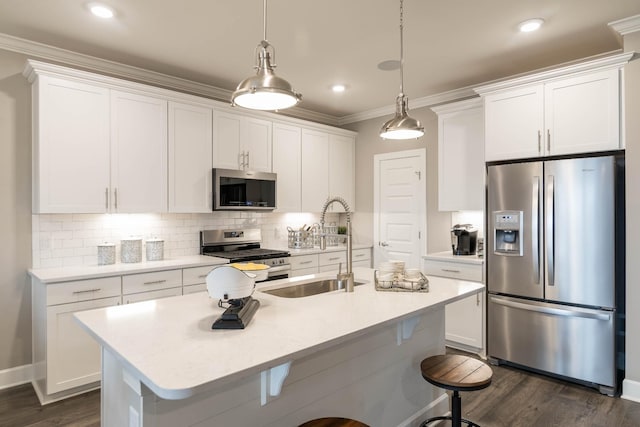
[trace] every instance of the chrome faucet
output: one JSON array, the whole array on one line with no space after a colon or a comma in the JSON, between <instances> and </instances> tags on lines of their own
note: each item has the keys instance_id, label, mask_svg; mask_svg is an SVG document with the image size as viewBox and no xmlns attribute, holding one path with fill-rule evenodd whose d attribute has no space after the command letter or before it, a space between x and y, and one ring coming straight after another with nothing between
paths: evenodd
<instances>
[{"instance_id":1,"label":"chrome faucet","mask_svg":"<svg viewBox=\"0 0 640 427\"><path fill-rule=\"evenodd\" d=\"M348 203L341 197L328 198L322 209L320 224L321 229L320 238L320 250L326 250L326 240L327 234L324 227L325 221L325 215L328 208L333 202L337 202L341 204L346 212L347 218L347 273L339 273L337 278L339 282L346 280L345 292L354 292L354 277L352 269L352 241L351 218L351 212Z\"/></svg>"}]
</instances>

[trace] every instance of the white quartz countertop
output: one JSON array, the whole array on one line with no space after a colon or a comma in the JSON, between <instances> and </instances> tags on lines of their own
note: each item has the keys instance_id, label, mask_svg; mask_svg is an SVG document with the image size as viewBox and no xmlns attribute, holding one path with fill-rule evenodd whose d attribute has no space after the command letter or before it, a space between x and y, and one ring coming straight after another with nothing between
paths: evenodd
<instances>
[{"instance_id":1,"label":"white quartz countertop","mask_svg":"<svg viewBox=\"0 0 640 427\"><path fill-rule=\"evenodd\" d=\"M132 274L183 268L216 265L228 263L228 259L199 255L194 255L156 261L152 261L136 263L119 263L108 265L97 265L74 266L52 268L32 269L28 270L29 274L43 283L55 283L76 280L89 279L114 276L125 274Z\"/></svg>"},{"instance_id":2,"label":"white quartz countertop","mask_svg":"<svg viewBox=\"0 0 640 427\"><path fill-rule=\"evenodd\" d=\"M378 327L416 315L483 290L483 286L478 283L435 277L430 277L430 293L375 291L372 269L355 268L355 278L369 282L356 287L353 293L337 291L301 298L283 298L256 291L253 296L262 304L245 330L212 330L211 325L223 311L206 292L75 313L76 319L98 342L117 357L131 373L159 396L166 399L183 399L199 392L214 388L347 341ZM260 283L258 290L285 286L304 278L295 278ZM315 277L334 277L334 275L319 274Z\"/></svg>"},{"instance_id":3,"label":"white quartz countertop","mask_svg":"<svg viewBox=\"0 0 640 427\"><path fill-rule=\"evenodd\" d=\"M431 260L455 262L460 263L476 265L483 265L483 258L475 255L453 255L452 251L445 251L443 252L431 253L423 256L423 259L427 259Z\"/></svg>"}]
</instances>

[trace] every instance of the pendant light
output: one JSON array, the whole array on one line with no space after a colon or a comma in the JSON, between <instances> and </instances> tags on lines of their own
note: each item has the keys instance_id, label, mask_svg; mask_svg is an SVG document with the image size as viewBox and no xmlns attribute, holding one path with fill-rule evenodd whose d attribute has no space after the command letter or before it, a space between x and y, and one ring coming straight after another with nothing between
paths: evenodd
<instances>
[{"instance_id":1,"label":"pendant light","mask_svg":"<svg viewBox=\"0 0 640 427\"><path fill-rule=\"evenodd\" d=\"M408 99L403 92L403 68L404 64L403 49L403 0L400 0L400 92L396 99L396 109L395 116L384 124L380 132L380 136L384 139L409 139L421 137L424 133L424 128L418 120L412 118L407 114L408 108Z\"/></svg>"},{"instance_id":2,"label":"pendant light","mask_svg":"<svg viewBox=\"0 0 640 427\"><path fill-rule=\"evenodd\" d=\"M286 80L276 76L274 72L275 65L275 48L267 40L267 0L264 0L263 5L264 28L263 39L255 49L256 63L254 67L257 71L256 75L247 78L238 85L231 98L231 104L250 109L261 110L279 110L291 107L301 101L302 96L293 90L292 86Z\"/></svg>"}]
</instances>

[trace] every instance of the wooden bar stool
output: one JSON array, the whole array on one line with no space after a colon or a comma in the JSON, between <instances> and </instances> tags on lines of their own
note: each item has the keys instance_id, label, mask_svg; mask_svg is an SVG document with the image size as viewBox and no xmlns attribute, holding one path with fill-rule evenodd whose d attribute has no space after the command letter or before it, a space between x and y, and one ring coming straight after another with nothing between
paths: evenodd
<instances>
[{"instance_id":1,"label":"wooden bar stool","mask_svg":"<svg viewBox=\"0 0 640 427\"><path fill-rule=\"evenodd\" d=\"M451 402L451 415L434 417L428 419L422 423L420 427L424 427L433 421L442 420L451 420L453 427L461 427L463 422L472 427L481 427L478 425L461 417L461 404L460 391L472 391L487 388L491 383L493 371L488 365L476 359L460 355L438 355L424 359L421 363L421 370L423 378L435 386L453 391Z\"/></svg>"},{"instance_id":2,"label":"wooden bar stool","mask_svg":"<svg viewBox=\"0 0 640 427\"><path fill-rule=\"evenodd\" d=\"M355 420L343 418L335 418L332 417L328 418L322 418L308 421L298 427L370 427L365 424Z\"/></svg>"}]
</instances>

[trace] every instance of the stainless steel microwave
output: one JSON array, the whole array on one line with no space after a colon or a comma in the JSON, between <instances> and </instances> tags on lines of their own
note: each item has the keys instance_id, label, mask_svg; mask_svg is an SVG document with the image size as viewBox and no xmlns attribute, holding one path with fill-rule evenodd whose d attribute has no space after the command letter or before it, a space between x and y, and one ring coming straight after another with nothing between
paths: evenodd
<instances>
[{"instance_id":1,"label":"stainless steel microwave","mask_svg":"<svg viewBox=\"0 0 640 427\"><path fill-rule=\"evenodd\" d=\"M213 210L254 210L259 211L268 210L272 210L276 208L276 173L213 168Z\"/></svg>"}]
</instances>

